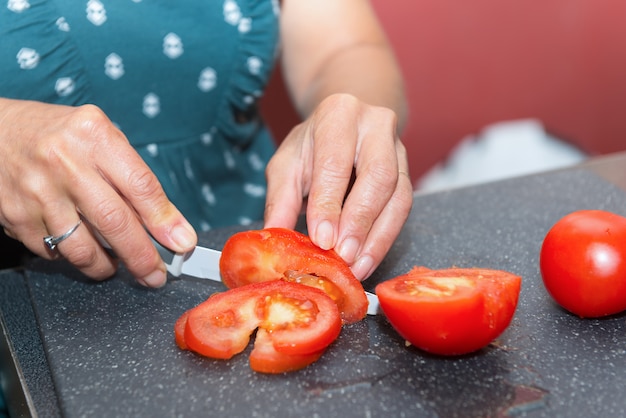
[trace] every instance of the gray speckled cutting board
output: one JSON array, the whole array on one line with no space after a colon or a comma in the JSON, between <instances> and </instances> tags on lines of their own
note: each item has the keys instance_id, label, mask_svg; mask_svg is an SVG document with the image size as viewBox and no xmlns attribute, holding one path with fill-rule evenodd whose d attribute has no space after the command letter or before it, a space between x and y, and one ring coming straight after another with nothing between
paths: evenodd
<instances>
[{"instance_id":1,"label":"gray speckled cutting board","mask_svg":"<svg viewBox=\"0 0 626 418\"><path fill-rule=\"evenodd\" d=\"M302 371L283 375L258 375L248 368L246 352L229 361L210 360L176 348L172 329L178 316L223 286L186 278L172 280L163 289L149 290L135 284L123 269L114 279L101 283L88 282L64 264L36 260L24 273L62 415L69 417L103 416L354 417L402 416L447 417L527 416L548 417L626 416L626 315L597 320L581 320L556 306L543 289L538 269L538 254L543 237L553 223L570 211L597 207L626 215L626 193L583 168L544 174L441 193L417 196L409 221L386 260L364 286L371 291L378 282L402 274L417 264L435 268L454 266L504 269L523 276L520 304L510 327L493 346L460 358L439 358L406 346L383 317L371 317L343 329L341 336L318 362ZM233 230L222 230L202 236L201 243L220 248Z\"/></svg>"}]
</instances>

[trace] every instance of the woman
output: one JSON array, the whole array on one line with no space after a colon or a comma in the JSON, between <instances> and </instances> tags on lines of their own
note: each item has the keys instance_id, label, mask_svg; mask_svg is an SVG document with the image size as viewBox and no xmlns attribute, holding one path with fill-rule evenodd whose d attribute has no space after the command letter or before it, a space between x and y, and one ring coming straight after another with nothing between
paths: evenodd
<instances>
[{"instance_id":1,"label":"woman","mask_svg":"<svg viewBox=\"0 0 626 418\"><path fill-rule=\"evenodd\" d=\"M0 72L0 219L6 234L24 244L35 254L49 259L63 257L93 279L103 279L112 275L117 267L95 236L104 238L139 282L153 288L165 284L166 271L144 228L160 242L175 251L187 251L196 244L196 231L264 218L266 227L293 227L305 201L309 235L319 247L336 249L361 280L368 277L385 256L407 217L413 197L406 154L397 134L407 116L400 72L374 12L366 0L273 1L269 0L188 0L184 1L90 0L85 3L66 0L10 0L0 12L0 38L3 44ZM271 73L273 58L279 53L290 94L303 119L274 150L274 142L260 120L255 106Z\"/></svg>"}]
</instances>

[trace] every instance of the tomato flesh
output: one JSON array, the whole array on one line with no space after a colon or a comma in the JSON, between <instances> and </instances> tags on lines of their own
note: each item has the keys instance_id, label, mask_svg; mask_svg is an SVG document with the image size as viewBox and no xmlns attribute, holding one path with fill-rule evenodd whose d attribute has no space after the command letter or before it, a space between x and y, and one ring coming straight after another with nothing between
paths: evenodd
<instances>
[{"instance_id":1,"label":"tomato flesh","mask_svg":"<svg viewBox=\"0 0 626 418\"><path fill-rule=\"evenodd\" d=\"M553 225L544 238L540 253L540 269L543 282L550 296L565 309L581 317L600 317L615 314L626 310L626 218L613 213L599 210L582 210L568 214Z\"/></svg>"},{"instance_id":2,"label":"tomato flesh","mask_svg":"<svg viewBox=\"0 0 626 418\"><path fill-rule=\"evenodd\" d=\"M220 262L220 269L222 280L227 287L234 288L253 283L271 280L282 279L304 283L324 290L338 305L344 323L357 322L366 316L368 302L363 287L342 258L334 250L324 250L313 244L309 237L296 231L280 228L269 228L261 230L244 231L231 236L224 246Z\"/></svg>"},{"instance_id":3,"label":"tomato flesh","mask_svg":"<svg viewBox=\"0 0 626 418\"><path fill-rule=\"evenodd\" d=\"M322 350L308 354L287 354L277 351L270 335L269 332L263 329L259 329L256 334L254 347L250 355L250 367L255 371L263 373L274 374L294 371L299 370L307 366L316 361L321 357L325 350Z\"/></svg>"},{"instance_id":4,"label":"tomato flesh","mask_svg":"<svg viewBox=\"0 0 626 418\"><path fill-rule=\"evenodd\" d=\"M337 305L322 291L305 285L279 280L274 280L247 285L212 295L204 302L182 314L175 325L175 337L177 345L182 349L188 349L204 356L219 359L229 359L246 348L254 331L257 330L254 353L254 370L268 369L272 373L299 369L319 358L327 347L337 338L341 330L342 323Z\"/></svg>"},{"instance_id":5,"label":"tomato flesh","mask_svg":"<svg viewBox=\"0 0 626 418\"><path fill-rule=\"evenodd\" d=\"M484 347L500 335L510 324L516 308L521 285L521 278L508 272L483 269L453 269L431 270L417 267L406 274L379 284L376 289L382 310L389 321L402 337L415 346L430 353L442 355L458 355L470 353Z\"/></svg>"}]
</instances>

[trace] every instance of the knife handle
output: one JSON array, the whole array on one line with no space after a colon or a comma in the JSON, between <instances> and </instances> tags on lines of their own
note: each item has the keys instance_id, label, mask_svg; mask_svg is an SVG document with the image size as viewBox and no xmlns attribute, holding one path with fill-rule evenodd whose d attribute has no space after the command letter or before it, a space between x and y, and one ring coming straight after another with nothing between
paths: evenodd
<instances>
[{"instance_id":1,"label":"knife handle","mask_svg":"<svg viewBox=\"0 0 626 418\"><path fill-rule=\"evenodd\" d=\"M157 250L161 258L165 264L168 272L174 276L179 277L182 273L182 268L183 262L185 258L185 254L181 253L177 253L163 246L153 237L149 234L151 240L153 244Z\"/></svg>"},{"instance_id":2,"label":"knife handle","mask_svg":"<svg viewBox=\"0 0 626 418\"><path fill-rule=\"evenodd\" d=\"M182 273L182 265L185 258L185 254L179 254L161 245L152 235L148 233L152 243L157 250L166 267L167 271L175 277L179 277ZM97 230L93 229L92 230L95 236L101 245L113 256L115 256L112 251L111 247L108 243Z\"/></svg>"}]
</instances>

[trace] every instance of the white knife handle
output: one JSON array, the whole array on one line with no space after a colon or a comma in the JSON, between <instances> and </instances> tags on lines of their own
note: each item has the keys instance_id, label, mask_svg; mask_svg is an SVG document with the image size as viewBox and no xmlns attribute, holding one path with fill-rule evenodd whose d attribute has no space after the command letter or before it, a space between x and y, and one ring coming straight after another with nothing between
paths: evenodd
<instances>
[{"instance_id":1,"label":"white knife handle","mask_svg":"<svg viewBox=\"0 0 626 418\"><path fill-rule=\"evenodd\" d=\"M149 234L151 240L153 244L157 250L161 258L165 264L168 272L174 276L179 277L182 273L182 268L183 262L185 258L185 254L181 253L176 253L163 246L155 239Z\"/></svg>"},{"instance_id":2,"label":"white knife handle","mask_svg":"<svg viewBox=\"0 0 626 418\"><path fill-rule=\"evenodd\" d=\"M377 295L373 293L366 291L366 295L368 300L368 305L367 314L370 315L377 315L382 313Z\"/></svg>"},{"instance_id":3,"label":"white knife handle","mask_svg":"<svg viewBox=\"0 0 626 418\"><path fill-rule=\"evenodd\" d=\"M151 234L148 234L154 246L157 250L166 267L167 271L175 277L179 277L182 272L182 265L185 258L185 254L176 253L163 246L153 238ZM101 245L107 250L112 251L111 247L98 231L92 229L95 236Z\"/></svg>"}]
</instances>

